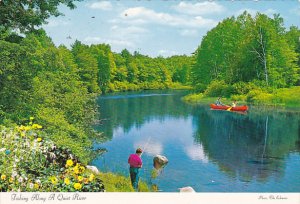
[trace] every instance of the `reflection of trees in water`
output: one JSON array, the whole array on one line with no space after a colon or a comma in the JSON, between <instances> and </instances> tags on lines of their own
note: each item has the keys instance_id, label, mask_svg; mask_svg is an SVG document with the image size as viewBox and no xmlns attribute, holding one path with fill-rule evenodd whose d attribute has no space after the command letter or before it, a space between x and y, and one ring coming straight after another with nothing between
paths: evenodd
<instances>
[{"instance_id":1,"label":"reflection of trees in water","mask_svg":"<svg viewBox=\"0 0 300 204\"><path fill-rule=\"evenodd\" d=\"M218 164L221 170L233 177L245 181L249 181L253 179L261 181L266 181L271 174L278 178L283 176L284 168L284 158L289 152L299 150L296 144L299 139L299 113L277 112L269 113L250 111L249 115L242 115L231 112L223 111L214 111L207 108L199 108L194 113L194 122L198 129L194 136L196 142L202 143L205 152L210 160Z\"/></svg>"},{"instance_id":2,"label":"reflection of trees in water","mask_svg":"<svg viewBox=\"0 0 300 204\"><path fill-rule=\"evenodd\" d=\"M179 96L181 92L178 92L179 95L161 95L141 97L123 97L112 99L100 99L99 102L101 116L101 119L105 119L102 123L95 128L98 130L103 131L107 139L112 139L114 129L121 127L123 131L127 132L134 127L139 129L142 125L154 119L157 119L163 121L165 117L185 118L189 115L191 111L191 107L182 103ZM151 92L144 92L147 93L153 93Z\"/></svg>"}]
</instances>

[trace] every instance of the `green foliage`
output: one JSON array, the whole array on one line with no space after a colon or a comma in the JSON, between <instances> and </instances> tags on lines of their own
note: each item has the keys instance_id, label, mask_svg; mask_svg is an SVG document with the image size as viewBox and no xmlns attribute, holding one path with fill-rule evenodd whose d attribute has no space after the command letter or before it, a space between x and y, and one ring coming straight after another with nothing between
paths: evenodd
<instances>
[{"instance_id":1,"label":"green foliage","mask_svg":"<svg viewBox=\"0 0 300 204\"><path fill-rule=\"evenodd\" d=\"M200 94L190 94L186 96L183 97L182 100L189 103L196 103L202 101L202 100L204 96L202 93L198 93Z\"/></svg>"},{"instance_id":2,"label":"green foliage","mask_svg":"<svg viewBox=\"0 0 300 204\"><path fill-rule=\"evenodd\" d=\"M283 20L278 14L271 18L263 14L258 13L254 18L245 11L242 15L225 19L221 22L204 36L202 41L196 52L196 62L191 71L193 85L200 91L204 91L202 89L213 81L224 81L230 85L240 82L248 82L256 80L260 81L264 81L267 86L280 88L294 86L299 79L299 67L296 62L299 62L299 42L297 42L299 37L299 29L293 26L290 31L286 32L283 26Z\"/></svg>"},{"instance_id":3,"label":"green foliage","mask_svg":"<svg viewBox=\"0 0 300 204\"><path fill-rule=\"evenodd\" d=\"M21 60L25 58L26 55L23 48L20 45L3 41L0 41L0 54L1 58L0 63L0 109L2 113L0 119L0 121L5 119L11 119L15 121L21 120L29 116L27 103L30 99L28 92L28 88L30 88L30 72L28 69L23 69Z\"/></svg>"},{"instance_id":4,"label":"green foliage","mask_svg":"<svg viewBox=\"0 0 300 204\"><path fill-rule=\"evenodd\" d=\"M72 52L74 56L75 61L78 67L79 72L78 73L81 78L83 82L87 87L89 92L92 93L99 93L100 89L98 85L98 78L97 80L98 72L98 63L96 58L89 51L89 47L80 43L79 41L75 41L75 42L72 46Z\"/></svg>"},{"instance_id":5,"label":"green foliage","mask_svg":"<svg viewBox=\"0 0 300 204\"><path fill-rule=\"evenodd\" d=\"M233 90L231 86L225 83L225 81L212 81L208 86L204 93L204 95L208 96L209 97L219 97L223 96L224 97L228 97L232 94Z\"/></svg>"},{"instance_id":6,"label":"green foliage","mask_svg":"<svg viewBox=\"0 0 300 204\"><path fill-rule=\"evenodd\" d=\"M255 90L251 90L247 95L247 101L249 102L263 104L271 104L272 100L272 94L270 94L260 89L253 89Z\"/></svg>"},{"instance_id":7,"label":"green foliage","mask_svg":"<svg viewBox=\"0 0 300 204\"><path fill-rule=\"evenodd\" d=\"M194 89L196 92L200 92L203 93L206 89L208 85L202 83L198 83L194 85Z\"/></svg>"},{"instance_id":8,"label":"green foliage","mask_svg":"<svg viewBox=\"0 0 300 204\"><path fill-rule=\"evenodd\" d=\"M231 95L230 99L232 100L230 101L238 101L240 104L241 100L242 102L246 102L247 98L247 96L242 94L243 95Z\"/></svg>"},{"instance_id":9,"label":"green foliage","mask_svg":"<svg viewBox=\"0 0 300 204\"><path fill-rule=\"evenodd\" d=\"M104 191L104 187L101 180L90 172L86 171L85 166L79 163L78 158L67 148L57 147L53 141L49 140L46 132L39 130L44 127L34 123L32 116L30 119L29 125L25 126L21 125L14 128L8 128L1 126L0 142L2 145L0 151L0 173L1 177L0 182L0 191L4 192L11 191L37 191L58 192L65 191L69 192L80 191L89 191L93 192Z\"/></svg>"},{"instance_id":10,"label":"green foliage","mask_svg":"<svg viewBox=\"0 0 300 204\"><path fill-rule=\"evenodd\" d=\"M277 103L282 104L282 103L288 106L299 106L300 104L300 87L298 86L296 87L286 88L275 90L273 98L273 102Z\"/></svg>"},{"instance_id":11,"label":"green foliage","mask_svg":"<svg viewBox=\"0 0 300 204\"><path fill-rule=\"evenodd\" d=\"M105 188L107 192L134 192L134 190L131 184L130 178L128 177L123 177L125 176L109 173L102 173L101 171L100 175L101 179L102 179L105 186ZM148 192L150 191L146 183L141 181L139 181L139 192Z\"/></svg>"},{"instance_id":12,"label":"green foliage","mask_svg":"<svg viewBox=\"0 0 300 204\"><path fill-rule=\"evenodd\" d=\"M11 120L18 124L22 123L27 118L31 115L36 116L38 122L41 122L46 125L45 130L60 147L65 146L76 152L82 161L87 162L89 153L88 149L91 145L91 138L94 134L90 126L94 119L96 113L95 108L95 97L94 93L89 93L88 88L89 81L83 81L79 74L79 70L72 53L63 46L56 48L49 37L46 36L45 32L41 31L37 34L28 34L19 45L12 43L0 41L0 51L3 60L0 61L0 76L2 85L0 89L1 96L0 105L1 122Z\"/></svg>"},{"instance_id":13,"label":"green foliage","mask_svg":"<svg viewBox=\"0 0 300 204\"><path fill-rule=\"evenodd\" d=\"M268 105L272 104L276 105L295 106L299 106L300 104L300 87L292 87L290 88L286 88L278 89L271 93L269 93L260 89L256 89L251 91L247 94L247 101L257 104L264 104Z\"/></svg>"},{"instance_id":14,"label":"green foliage","mask_svg":"<svg viewBox=\"0 0 300 204\"><path fill-rule=\"evenodd\" d=\"M255 82L248 82L250 83L242 82L238 82L232 85L233 89L233 93L236 94L246 94L251 90L259 88L259 85L256 85Z\"/></svg>"},{"instance_id":15,"label":"green foliage","mask_svg":"<svg viewBox=\"0 0 300 204\"><path fill-rule=\"evenodd\" d=\"M67 5L71 9L75 8L74 2L79 0L41 0L37 1L33 0L32 1L24 0L2 0L0 3L0 24L5 30L10 29L18 29L22 32L28 31L32 31L36 29L35 26L40 26L51 16L57 16L61 15L57 8L59 4L63 4Z\"/></svg>"}]
</instances>

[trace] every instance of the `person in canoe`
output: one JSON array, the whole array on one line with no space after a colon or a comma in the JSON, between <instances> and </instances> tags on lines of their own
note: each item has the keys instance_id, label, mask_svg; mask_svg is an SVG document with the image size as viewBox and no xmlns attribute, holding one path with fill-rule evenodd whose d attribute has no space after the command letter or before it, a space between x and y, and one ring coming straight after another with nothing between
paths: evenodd
<instances>
[{"instance_id":1,"label":"person in canoe","mask_svg":"<svg viewBox=\"0 0 300 204\"><path fill-rule=\"evenodd\" d=\"M218 98L215 103L215 105L219 106L223 106L224 105L221 101L221 97L218 97Z\"/></svg>"},{"instance_id":2,"label":"person in canoe","mask_svg":"<svg viewBox=\"0 0 300 204\"><path fill-rule=\"evenodd\" d=\"M231 105L227 110L228 111L229 111L233 108L236 107L237 103L237 102L238 101L234 100Z\"/></svg>"},{"instance_id":3,"label":"person in canoe","mask_svg":"<svg viewBox=\"0 0 300 204\"><path fill-rule=\"evenodd\" d=\"M236 107L237 103L237 101L235 99L232 103L231 107Z\"/></svg>"},{"instance_id":4,"label":"person in canoe","mask_svg":"<svg viewBox=\"0 0 300 204\"><path fill-rule=\"evenodd\" d=\"M128 159L128 162L130 166L129 172L130 172L131 183L134 189L137 190L138 190L139 174L139 170L142 166L142 161L141 157L142 153L143 152L141 148L137 148L139 149L136 149L136 154L131 154Z\"/></svg>"}]
</instances>

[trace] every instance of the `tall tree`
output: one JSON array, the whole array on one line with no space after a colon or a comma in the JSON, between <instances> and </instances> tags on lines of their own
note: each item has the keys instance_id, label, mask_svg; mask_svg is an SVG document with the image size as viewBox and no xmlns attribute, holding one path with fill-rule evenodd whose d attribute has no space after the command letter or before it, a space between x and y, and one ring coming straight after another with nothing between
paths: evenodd
<instances>
[{"instance_id":1,"label":"tall tree","mask_svg":"<svg viewBox=\"0 0 300 204\"><path fill-rule=\"evenodd\" d=\"M58 11L59 4L65 4L70 8L74 10L75 6L74 2L79 0L0 0L0 25L4 31L10 29L14 30L17 29L23 33L23 32L36 30L38 26L42 25L42 24L46 23L46 19L53 15L54 16L58 16L63 14Z\"/></svg>"},{"instance_id":2,"label":"tall tree","mask_svg":"<svg viewBox=\"0 0 300 204\"><path fill-rule=\"evenodd\" d=\"M99 93L100 90L98 84L98 64L97 59L91 54L90 49L87 45L85 45L78 41L74 41L76 42L72 45L72 52L75 58L75 62L77 63L80 77L83 82L87 87L90 93Z\"/></svg>"}]
</instances>

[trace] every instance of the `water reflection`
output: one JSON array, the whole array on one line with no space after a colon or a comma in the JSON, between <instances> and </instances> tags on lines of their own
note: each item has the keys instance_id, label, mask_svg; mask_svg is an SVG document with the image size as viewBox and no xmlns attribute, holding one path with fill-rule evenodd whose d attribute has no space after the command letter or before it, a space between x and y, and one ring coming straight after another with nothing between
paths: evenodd
<instances>
[{"instance_id":1,"label":"water reflection","mask_svg":"<svg viewBox=\"0 0 300 204\"><path fill-rule=\"evenodd\" d=\"M187 146L185 147L185 151L188 156L191 160L197 160L201 161L205 163L208 163L208 158L204 151L202 144L192 144L194 145Z\"/></svg>"},{"instance_id":2,"label":"water reflection","mask_svg":"<svg viewBox=\"0 0 300 204\"><path fill-rule=\"evenodd\" d=\"M300 112L291 111L259 110L252 107L247 115L243 115L227 111L211 111L208 106L191 106L183 103L179 98L185 93L177 92L165 93L161 96L159 92L149 92L138 95L134 93L127 98L126 94L119 96L109 96L99 100L101 119L105 119L102 124L95 128L103 132L109 142L94 146L107 148L108 152L93 162L101 169L127 174L127 156L138 147L144 148L144 158L143 177L153 183L150 177L153 156L158 154L167 156L170 161L162 173L155 181L159 188L165 191L178 191L178 187L191 186L197 191L232 191L236 192L269 191L300 191L300 158L299 154L300 134Z\"/></svg>"},{"instance_id":3,"label":"water reflection","mask_svg":"<svg viewBox=\"0 0 300 204\"><path fill-rule=\"evenodd\" d=\"M299 139L298 128L299 130L299 114L281 113L271 113L251 112L247 115L239 115L231 112L217 111L213 111L203 108L199 108L194 116L194 121L198 126L195 136L195 140L202 145L210 160L216 163L220 168L220 170L226 173L230 176L236 177L244 181L256 180L261 181L265 181L270 176L274 176L279 179L284 172L285 166L284 158L291 152L297 151L296 141Z\"/></svg>"},{"instance_id":4,"label":"water reflection","mask_svg":"<svg viewBox=\"0 0 300 204\"><path fill-rule=\"evenodd\" d=\"M163 153L163 144L157 141L149 141L149 138L148 140L144 140L140 141L134 143L134 147L135 149L139 147L143 147L143 149L144 153L150 156L154 156L159 155Z\"/></svg>"}]
</instances>

